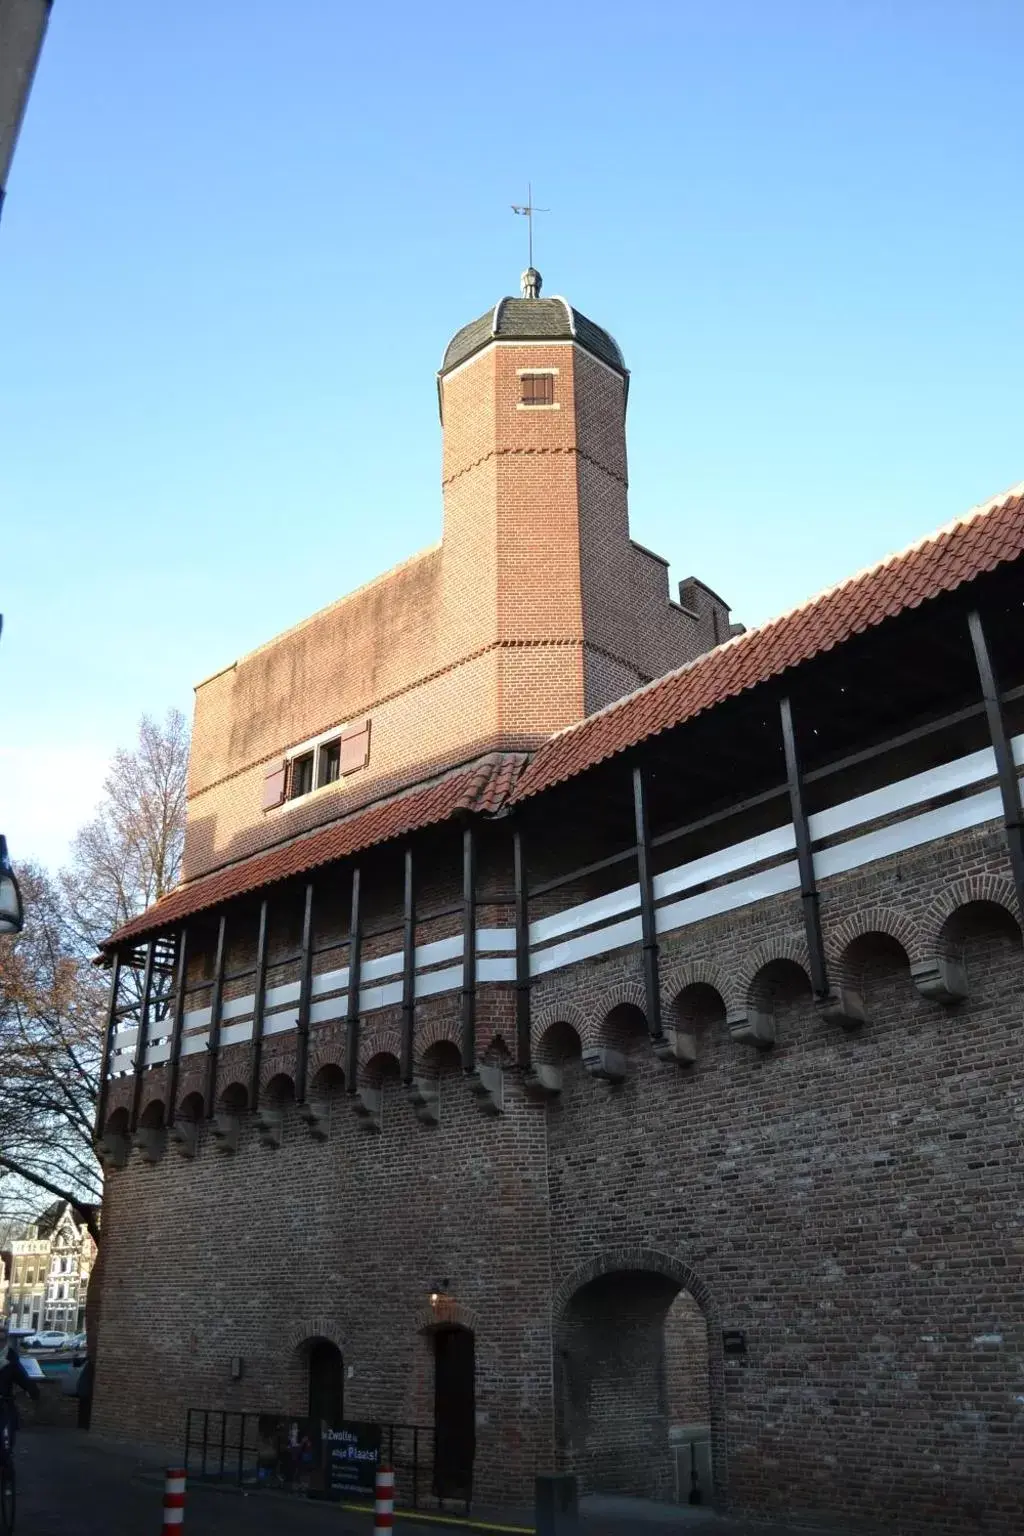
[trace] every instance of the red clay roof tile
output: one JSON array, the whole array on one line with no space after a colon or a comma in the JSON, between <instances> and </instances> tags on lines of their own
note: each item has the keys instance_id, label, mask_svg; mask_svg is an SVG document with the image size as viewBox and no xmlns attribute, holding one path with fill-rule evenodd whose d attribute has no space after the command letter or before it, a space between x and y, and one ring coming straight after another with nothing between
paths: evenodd
<instances>
[{"instance_id":1,"label":"red clay roof tile","mask_svg":"<svg viewBox=\"0 0 1024 1536\"><path fill-rule=\"evenodd\" d=\"M536 752L513 792L512 802L520 802L793 667L898 614L1024 554L1024 486L1017 486L902 552L820 594L798 608L699 657L695 661L555 735Z\"/></svg>"},{"instance_id":2,"label":"red clay roof tile","mask_svg":"<svg viewBox=\"0 0 1024 1536\"><path fill-rule=\"evenodd\" d=\"M366 848L445 821L463 812L493 813L506 802L526 759L523 755L493 755L435 781L370 806L345 819L185 885L119 929L107 942L107 946L156 934L193 915L266 886L302 874Z\"/></svg>"},{"instance_id":3,"label":"red clay roof tile","mask_svg":"<svg viewBox=\"0 0 1024 1536\"><path fill-rule=\"evenodd\" d=\"M788 613L738 637L550 738L527 763L524 755L492 755L471 766L364 809L339 822L184 886L113 934L108 945L155 934L196 913L365 849L470 811L488 815L534 795L845 642L850 637L1024 554L1024 488L1021 484L905 550L848 579Z\"/></svg>"}]
</instances>

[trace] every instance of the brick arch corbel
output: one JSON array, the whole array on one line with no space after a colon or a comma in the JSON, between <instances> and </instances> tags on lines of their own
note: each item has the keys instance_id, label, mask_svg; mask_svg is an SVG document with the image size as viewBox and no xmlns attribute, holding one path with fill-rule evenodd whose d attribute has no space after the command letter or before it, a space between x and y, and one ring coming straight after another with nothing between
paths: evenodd
<instances>
[{"instance_id":1,"label":"brick arch corbel","mask_svg":"<svg viewBox=\"0 0 1024 1536\"><path fill-rule=\"evenodd\" d=\"M846 974L846 955L851 945L859 939L872 934L881 934L891 938L901 945L911 965L923 958L928 950L921 931L916 922L906 915L885 907L875 907L854 914L840 922L830 935L827 944L827 957L830 968L835 971L837 980L848 981L857 979Z\"/></svg>"},{"instance_id":2,"label":"brick arch corbel","mask_svg":"<svg viewBox=\"0 0 1024 1536\"><path fill-rule=\"evenodd\" d=\"M995 875L965 877L945 890L931 903L920 924L927 953L947 954L950 947L943 930L950 917L959 909L974 902L988 902L1004 908L1022 927L1020 910L1012 881Z\"/></svg>"},{"instance_id":3,"label":"brick arch corbel","mask_svg":"<svg viewBox=\"0 0 1024 1536\"><path fill-rule=\"evenodd\" d=\"M556 1024L563 1023L570 1025L576 1032L584 1049L596 1043L596 1024L581 1008L574 1004L568 1003L561 1006L549 1006L534 1017L531 1030L531 1052L534 1059L538 1059L544 1035Z\"/></svg>"},{"instance_id":4,"label":"brick arch corbel","mask_svg":"<svg viewBox=\"0 0 1024 1536\"><path fill-rule=\"evenodd\" d=\"M743 1009L751 1004L750 992L757 975L766 966L778 960L792 961L804 971L810 989L810 966L806 940L801 936L790 935L769 941L757 948L748 959L740 974L733 991L737 1005Z\"/></svg>"},{"instance_id":5,"label":"brick arch corbel","mask_svg":"<svg viewBox=\"0 0 1024 1536\"><path fill-rule=\"evenodd\" d=\"M259 1086L260 1102L263 1103L263 1096L270 1082L277 1076L285 1076L294 1083L295 1075L294 1054L280 1054L261 1061ZM248 1091L248 1085L244 1074L232 1072L224 1085L218 1084L218 1103L226 1087L232 1082L238 1082Z\"/></svg>"},{"instance_id":6,"label":"brick arch corbel","mask_svg":"<svg viewBox=\"0 0 1024 1536\"><path fill-rule=\"evenodd\" d=\"M703 962L694 962L679 966L664 973L661 988L661 1002L663 1018L670 1019L674 1005L683 991L695 985L706 985L717 993L725 1008L729 1007L729 983L724 974L713 965Z\"/></svg>"},{"instance_id":7,"label":"brick arch corbel","mask_svg":"<svg viewBox=\"0 0 1024 1536\"><path fill-rule=\"evenodd\" d=\"M454 1021L443 1018L435 1018L426 1021L416 1032L415 1047L415 1062L417 1071L423 1070L423 1059L427 1050L436 1045L443 1043L452 1045L455 1049L461 1052L461 1041L457 1025Z\"/></svg>"},{"instance_id":8,"label":"brick arch corbel","mask_svg":"<svg viewBox=\"0 0 1024 1536\"><path fill-rule=\"evenodd\" d=\"M399 1033L395 1028L381 1028L361 1031L358 1058L358 1068L361 1073L370 1061L376 1056L389 1053L397 1060L401 1061L401 1042Z\"/></svg>"},{"instance_id":9,"label":"brick arch corbel","mask_svg":"<svg viewBox=\"0 0 1024 1536\"><path fill-rule=\"evenodd\" d=\"M608 1017L615 1008L625 1004L637 1007L647 1020L646 996L643 986L638 982L627 982L614 987L600 997L593 1010L596 1022L595 1035L598 1043L602 1042Z\"/></svg>"},{"instance_id":10,"label":"brick arch corbel","mask_svg":"<svg viewBox=\"0 0 1024 1536\"><path fill-rule=\"evenodd\" d=\"M345 1062L345 1050L343 1038L332 1035L316 1040L310 1055L309 1068L309 1079L312 1083L315 1074L327 1066L334 1066L344 1072Z\"/></svg>"},{"instance_id":11,"label":"brick arch corbel","mask_svg":"<svg viewBox=\"0 0 1024 1536\"><path fill-rule=\"evenodd\" d=\"M178 1108L191 1093L197 1093L202 1097L204 1104L204 1113L206 1106L206 1087L204 1077L200 1068L196 1066L190 1068L183 1065L177 1083L175 1102L173 1108L176 1115ZM187 1063L190 1058L184 1058Z\"/></svg>"},{"instance_id":12,"label":"brick arch corbel","mask_svg":"<svg viewBox=\"0 0 1024 1536\"><path fill-rule=\"evenodd\" d=\"M163 1086L153 1085L153 1090L142 1100L139 1110L138 1121L140 1125L147 1110L154 1104L159 1104L163 1112L163 1126L167 1124L169 1109Z\"/></svg>"}]
</instances>

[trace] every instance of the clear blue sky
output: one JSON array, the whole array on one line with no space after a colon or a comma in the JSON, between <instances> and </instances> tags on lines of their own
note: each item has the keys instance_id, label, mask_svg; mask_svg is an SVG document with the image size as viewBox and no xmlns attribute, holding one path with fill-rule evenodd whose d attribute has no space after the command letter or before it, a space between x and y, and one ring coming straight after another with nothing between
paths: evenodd
<instances>
[{"instance_id":1,"label":"clear blue sky","mask_svg":"<svg viewBox=\"0 0 1024 1536\"><path fill-rule=\"evenodd\" d=\"M439 536L439 441L434 376L448 334L518 285L526 228L509 210L531 180L541 206L536 258L547 283L616 334L632 370L629 428L633 536L671 557L673 580L694 572L728 598L738 619L758 623L1024 477L1023 9L1017 0L760 0L356 6L340 0L206 0L161 6L130 0L58 0L13 168L0 236L0 611L0 821L17 855L60 861L72 829L89 811L111 750L132 738L139 713L190 705L195 681Z\"/></svg>"}]
</instances>

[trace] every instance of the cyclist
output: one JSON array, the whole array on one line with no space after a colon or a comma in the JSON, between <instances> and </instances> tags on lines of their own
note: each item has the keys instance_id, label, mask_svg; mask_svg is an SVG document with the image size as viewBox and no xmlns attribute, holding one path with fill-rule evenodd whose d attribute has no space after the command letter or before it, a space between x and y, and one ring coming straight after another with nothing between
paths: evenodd
<instances>
[{"instance_id":1,"label":"cyclist","mask_svg":"<svg viewBox=\"0 0 1024 1536\"><path fill-rule=\"evenodd\" d=\"M36 1381L30 1377L20 1359L16 1348L9 1338L6 1324L0 1321L0 1458L10 1456L13 1451L18 1425L17 1409L13 1399L14 1386L18 1386L34 1400L38 1400L39 1390Z\"/></svg>"}]
</instances>

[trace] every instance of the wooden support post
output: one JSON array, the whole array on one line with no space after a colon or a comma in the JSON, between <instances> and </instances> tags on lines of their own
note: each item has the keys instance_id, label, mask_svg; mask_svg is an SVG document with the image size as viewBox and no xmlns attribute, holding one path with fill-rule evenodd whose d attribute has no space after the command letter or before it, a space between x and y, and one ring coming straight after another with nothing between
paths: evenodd
<instances>
[{"instance_id":1,"label":"wooden support post","mask_svg":"<svg viewBox=\"0 0 1024 1536\"><path fill-rule=\"evenodd\" d=\"M176 982L167 1080L166 1105L166 1123L168 1127L173 1126L180 1065L180 1055L186 995L187 945L187 929L183 926L178 935L175 959Z\"/></svg>"},{"instance_id":2,"label":"wooden support post","mask_svg":"<svg viewBox=\"0 0 1024 1536\"><path fill-rule=\"evenodd\" d=\"M522 830L517 824L513 829L513 863L515 902L516 1036L516 1065L525 1072L531 1067L531 1042L532 1026L527 873L525 868Z\"/></svg>"},{"instance_id":3,"label":"wooden support post","mask_svg":"<svg viewBox=\"0 0 1024 1536\"><path fill-rule=\"evenodd\" d=\"M1005 829L1012 875L1016 891L1020 915L1024 922L1024 838L1022 834L1022 812L1019 780L1003 716L997 682L980 613L975 609L968 613L968 624L980 681L1001 796Z\"/></svg>"},{"instance_id":4,"label":"wooden support post","mask_svg":"<svg viewBox=\"0 0 1024 1536\"><path fill-rule=\"evenodd\" d=\"M476 866L475 831L470 823L463 828L463 973L461 1003L462 1066L466 1072L476 1071Z\"/></svg>"},{"instance_id":5,"label":"wooden support post","mask_svg":"<svg viewBox=\"0 0 1024 1536\"><path fill-rule=\"evenodd\" d=\"M656 929L646 775L642 766L636 765L632 770L638 874L639 878L645 1002L649 1035L652 1041L662 1041L664 1034L661 1016L659 957Z\"/></svg>"},{"instance_id":6,"label":"wooden support post","mask_svg":"<svg viewBox=\"0 0 1024 1536\"><path fill-rule=\"evenodd\" d=\"M137 1128L142 1088L142 1075L145 1068L145 1060L155 947L155 940L150 940L147 946L138 1031L134 1059L134 1072L130 1128L133 1133Z\"/></svg>"},{"instance_id":7,"label":"wooden support post","mask_svg":"<svg viewBox=\"0 0 1024 1536\"><path fill-rule=\"evenodd\" d=\"M226 916L222 914L219 920L215 959L215 967L211 999L211 1015L207 1044L207 1067L204 1099L207 1117L212 1119L216 1112L216 1089L225 961Z\"/></svg>"},{"instance_id":8,"label":"wooden support post","mask_svg":"<svg viewBox=\"0 0 1024 1536\"><path fill-rule=\"evenodd\" d=\"M803 913L812 987L815 997L826 998L829 992L819 905L808 821L803 800L803 787L790 700L784 696L780 701L780 715L792 820L794 826Z\"/></svg>"},{"instance_id":9,"label":"wooden support post","mask_svg":"<svg viewBox=\"0 0 1024 1536\"><path fill-rule=\"evenodd\" d=\"M412 845L407 845L404 856L403 945L402 1016L401 1043L401 1076L404 1084L411 1084L414 1074L415 990L415 905L413 855Z\"/></svg>"},{"instance_id":10,"label":"wooden support post","mask_svg":"<svg viewBox=\"0 0 1024 1536\"><path fill-rule=\"evenodd\" d=\"M117 1004L122 963L120 953L115 951L113 962L101 1063L94 1135L97 1139L103 1135L109 1094L109 1076L114 1032L117 1026Z\"/></svg>"},{"instance_id":11,"label":"wooden support post","mask_svg":"<svg viewBox=\"0 0 1024 1536\"><path fill-rule=\"evenodd\" d=\"M304 1104L306 1099L312 975L313 941L313 910L314 886L311 880L305 888L300 967L300 986L297 1017L297 1033L295 1067L295 1096L297 1104Z\"/></svg>"},{"instance_id":12,"label":"wooden support post","mask_svg":"<svg viewBox=\"0 0 1024 1536\"><path fill-rule=\"evenodd\" d=\"M268 900L263 898L260 907L254 974L254 1005L250 1054L250 1065L248 1103L250 1110L258 1109L263 1030L265 1010L268 943Z\"/></svg>"},{"instance_id":13,"label":"wooden support post","mask_svg":"<svg viewBox=\"0 0 1024 1536\"><path fill-rule=\"evenodd\" d=\"M357 1092L361 969L360 868L356 864L352 870L351 903L350 914L345 1053L345 1084L347 1093L353 1095Z\"/></svg>"}]
</instances>

